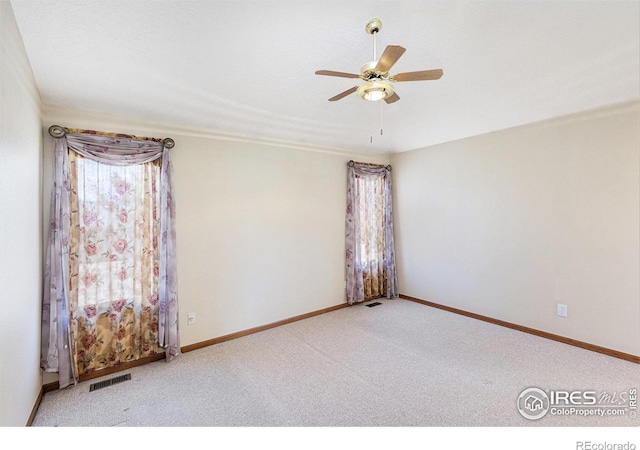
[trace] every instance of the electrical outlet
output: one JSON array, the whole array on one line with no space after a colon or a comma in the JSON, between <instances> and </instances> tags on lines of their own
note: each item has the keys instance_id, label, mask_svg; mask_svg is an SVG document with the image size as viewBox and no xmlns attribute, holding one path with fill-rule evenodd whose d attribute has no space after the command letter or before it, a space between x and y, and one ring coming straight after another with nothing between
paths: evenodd
<instances>
[{"instance_id":1,"label":"electrical outlet","mask_svg":"<svg viewBox=\"0 0 640 450\"><path fill-rule=\"evenodd\" d=\"M563 304L557 304L557 315L561 317L567 317L568 315L568 309L567 305Z\"/></svg>"},{"instance_id":2,"label":"electrical outlet","mask_svg":"<svg viewBox=\"0 0 640 450\"><path fill-rule=\"evenodd\" d=\"M190 325L195 324L196 320L196 317L195 313L188 313L187 316L187 324Z\"/></svg>"}]
</instances>

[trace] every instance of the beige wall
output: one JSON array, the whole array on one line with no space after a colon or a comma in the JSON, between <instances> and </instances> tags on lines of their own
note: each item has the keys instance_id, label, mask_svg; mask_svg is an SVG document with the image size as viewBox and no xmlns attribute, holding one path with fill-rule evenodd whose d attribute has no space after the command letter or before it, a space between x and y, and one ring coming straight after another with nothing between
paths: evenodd
<instances>
[{"instance_id":1,"label":"beige wall","mask_svg":"<svg viewBox=\"0 0 640 450\"><path fill-rule=\"evenodd\" d=\"M638 102L460 140L393 156L396 203L396 239L401 293L624 352L640 355L639 217L640 213L640 108ZM558 302L568 305L568 318L562 318L555 314Z\"/></svg>"},{"instance_id":2,"label":"beige wall","mask_svg":"<svg viewBox=\"0 0 640 450\"><path fill-rule=\"evenodd\" d=\"M344 280L344 218L346 202L346 162L350 159L387 163L389 157L371 157L315 151L281 145L221 138L155 124L136 124L123 118L48 107L45 111L45 129L54 123L66 126L173 138L177 145L172 151L176 189L178 265L181 346L189 345L339 304L345 303ZM46 163L45 190L50 187L51 139L47 134L45 138ZM196 313L196 324L187 325L187 313ZM48 200L45 199L45 215L48 216Z\"/></svg>"},{"instance_id":3,"label":"beige wall","mask_svg":"<svg viewBox=\"0 0 640 450\"><path fill-rule=\"evenodd\" d=\"M41 103L37 88L10 3L0 0L0 311L0 408L0 426L22 426L26 424L41 388L41 378L39 369L41 269L41 199L40 195L42 162Z\"/></svg>"}]
</instances>

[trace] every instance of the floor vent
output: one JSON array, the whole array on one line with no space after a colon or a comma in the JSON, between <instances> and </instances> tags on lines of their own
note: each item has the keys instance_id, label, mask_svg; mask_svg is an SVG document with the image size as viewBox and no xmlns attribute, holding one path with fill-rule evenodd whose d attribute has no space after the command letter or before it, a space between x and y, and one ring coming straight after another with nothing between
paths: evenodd
<instances>
[{"instance_id":1,"label":"floor vent","mask_svg":"<svg viewBox=\"0 0 640 450\"><path fill-rule=\"evenodd\" d=\"M383 304L380 302L375 302L367 304L364 306L371 307L377 306Z\"/></svg>"},{"instance_id":2,"label":"floor vent","mask_svg":"<svg viewBox=\"0 0 640 450\"><path fill-rule=\"evenodd\" d=\"M90 392L106 387L126 381L131 379L131 374L127 374L120 376L99 382L91 384L90 387Z\"/></svg>"}]
</instances>

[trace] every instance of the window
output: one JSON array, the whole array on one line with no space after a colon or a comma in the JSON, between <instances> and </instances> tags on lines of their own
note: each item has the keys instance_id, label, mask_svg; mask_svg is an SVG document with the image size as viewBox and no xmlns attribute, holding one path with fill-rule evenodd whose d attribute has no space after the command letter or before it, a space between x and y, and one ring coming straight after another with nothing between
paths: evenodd
<instances>
[{"instance_id":1,"label":"window","mask_svg":"<svg viewBox=\"0 0 640 450\"><path fill-rule=\"evenodd\" d=\"M170 149L175 145L171 139L139 138L127 135L68 129L53 125L49 131L54 140L55 162L52 193L49 238L46 260L42 306L42 328L41 367L48 372L58 372L60 389L77 382L79 375L158 353L162 348L168 362L179 355L175 212Z\"/></svg>"},{"instance_id":2,"label":"window","mask_svg":"<svg viewBox=\"0 0 640 450\"><path fill-rule=\"evenodd\" d=\"M71 225L70 233L71 327L75 362L80 375L159 353L158 336L159 309L158 304L158 247L160 194L156 187L160 178L160 160L135 165L117 166L94 161L71 150L69 154Z\"/></svg>"},{"instance_id":3,"label":"window","mask_svg":"<svg viewBox=\"0 0 640 450\"><path fill-rule=\"evenodd\" d=\"M346 260L347 300L351 304L382 296L393 298L398 296L393 233L393 221L391 167L351 162L348 166L347 207L346 222Z\"/></svg>"}]
</instances>

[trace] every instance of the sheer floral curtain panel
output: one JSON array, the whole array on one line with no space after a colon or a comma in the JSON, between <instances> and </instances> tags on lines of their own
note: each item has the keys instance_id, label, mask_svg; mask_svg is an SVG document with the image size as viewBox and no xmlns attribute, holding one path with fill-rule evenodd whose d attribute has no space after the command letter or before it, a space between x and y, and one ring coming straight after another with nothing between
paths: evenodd
<instances>
[{"instance_id":1,"label":"sheer floral curtain panel","mask_svg":"<svg viewBox=\"0 0 640 450\"><path fill-rule=\"evenodd\" d=\"M79 375L158 353L163 348L168 361L179 354L177 286L175 248L175 204L173 198L172 167L169 149L159 141L83 133L70 133L55 139L55 168L51 207L51 222L46 264L43 300L41 367L47 371L59 373L60 389L77 382Z\"/></svg>"},{"instance_id":2,"label":"sheer floral curtain panel","mask_svg":"<svg viewBox=\"0 0 640 450\"><path fill-rule=\"evenodd\" d=\"M141 164L118 166L99 163L73 151L69 153L71 185L71 215L70 254L71 307L74 363L80 375L111 366L153 355L159 353L158 336L158 246L160 196L156 186L160 173L159 160Z\"/></svg>"},{"instance_id":3,"label":"sheer floral curtain panel","mask_svg":"<svg viewBox=\"0 0 640 450\"><path fill-rule=\"evenodd\" d=\"M348 166L346 229L346 256L347 302L351 304L382 296L389 298L398 297L393 230L392 184L390 167L386 167L350 162Z\"/></svg>"}]
</instances>

